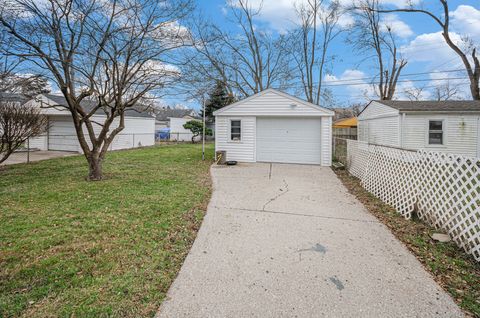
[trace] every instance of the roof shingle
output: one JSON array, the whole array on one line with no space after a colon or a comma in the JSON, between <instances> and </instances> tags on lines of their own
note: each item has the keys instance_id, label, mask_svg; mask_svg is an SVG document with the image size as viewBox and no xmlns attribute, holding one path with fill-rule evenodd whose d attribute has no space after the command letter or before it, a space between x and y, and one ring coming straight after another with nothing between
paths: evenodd
<instances>
[{"instance_id":1,"label":"roof shingle","mask_svg":"<svg viewBox=\"0 0 480 318\"><path fill-rule=\"evenodd\" d=\"M443 101L410 101L388 100L376 100L375 102L394 108L400 111L476 111L480 112L480 101L467 100Z\"/></svg>"}]
</instances>

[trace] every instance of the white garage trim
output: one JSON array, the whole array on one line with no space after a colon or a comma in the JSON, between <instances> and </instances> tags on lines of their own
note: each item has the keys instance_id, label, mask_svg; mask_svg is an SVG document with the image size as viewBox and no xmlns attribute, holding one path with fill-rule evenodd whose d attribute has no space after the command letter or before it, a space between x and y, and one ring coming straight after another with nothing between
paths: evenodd
<instances>
[{"instance_id":1,"label":"white garage trim","mask_svg":"<svg viewBox=\"0 0 480 318\"><path fill-rule=\"evenodd\" d=\"M295 163L320 164L326 166L331 165L332 119L334 112L273 89L269 89L214 112L216 119L215 131L216 141L216 150L226 151L228 160L234 160L242 162L252 162L261 161ZM231 140L231 120L241 120L241 140Z\"/></svg>"}]
</instances>

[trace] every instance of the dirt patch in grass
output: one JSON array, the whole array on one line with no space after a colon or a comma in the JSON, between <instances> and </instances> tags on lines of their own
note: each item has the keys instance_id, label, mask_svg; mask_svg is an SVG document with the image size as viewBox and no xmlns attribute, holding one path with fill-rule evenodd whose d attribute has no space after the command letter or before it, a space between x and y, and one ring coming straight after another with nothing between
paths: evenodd
<instances>
[{"instance_id":1,"label":"dirt patch in grass","mask_svg":"<svg viewBox=\"0 0 480 318\"><path fill-rule=\"evenodd\" d=\"M412 220L407 220L397 213L394 208L386 204L365 190L361 185L359 180L343 170L338 170L336 174L351 193L357 197L372 214L389 228L394 235L408 247L430 273L439 285L450 294L469 316L480 317L480 264L462 250L453 242L443 243L437 242L432 239L431 234L439 232L414 217Z\"/></svg>"},{"instance_id":2,"label":"dirt patch in grass","mask_svg":"<svg viewBox=\"0 0 480 318\"><path fill-rule=\"evenodd\" d=\"M104 164L106 179L99 182L86 182L87 165L83 156L77 156L9 166L0 172L0 317L153 317L166 295L168 289L175 278L195 238L204 215L211 192L209 169L212 161L201 161L201 145L180 144L114 152L109 153ZM213 158L213 145L207 145L207 158Z\"/></svg>"}]
</instances>

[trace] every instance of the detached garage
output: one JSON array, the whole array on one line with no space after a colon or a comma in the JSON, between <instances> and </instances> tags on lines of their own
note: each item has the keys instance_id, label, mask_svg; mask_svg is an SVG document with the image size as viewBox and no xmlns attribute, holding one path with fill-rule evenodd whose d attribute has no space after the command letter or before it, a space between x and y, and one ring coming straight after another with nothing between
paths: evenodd
<instances>
[{"instance_id":1,"label":"detached garage","mask_svg":"<svg viewBox=\"0 0 480 318\"><path fill-rule=\"evenodd\" d=\"M274 89L268 89L250 97L214 112L215 118L216 151L226 151L226 160L235 160L241 162L266 162L312 164L331 166L332 123L333 111L315 105Z\"/></svg>"},{"instance_id":2,"label":"detached garage","mask_svg":"<svg viewBox=\"0 0 480 318\"><path fill-rule=\"evenodd\" d=\"M44 135L30 139L30 147L45 151L49 150L58 151L82 152L70 112L65 109L67 103L64 97L50 94L43 94L27 102L34 107L41 108L42 112L48 119L48 130ZM155 144L155 117L146 112L142 112L132 109L128 109L125 113L125 127L120 134L116 136L110 146L110 150L115 150L133 148L144 146L151 146ZM106 116L102 115L102 111L99 111L91 117L94 123L101 123L106 120ZM101 129L100 125L96 124L93 128L97 136ZM81 105L88 111L92 106L88 103ZM112 129L118 126L118 119L115 119L112 125Z\"/></svg>"}]
</instances>

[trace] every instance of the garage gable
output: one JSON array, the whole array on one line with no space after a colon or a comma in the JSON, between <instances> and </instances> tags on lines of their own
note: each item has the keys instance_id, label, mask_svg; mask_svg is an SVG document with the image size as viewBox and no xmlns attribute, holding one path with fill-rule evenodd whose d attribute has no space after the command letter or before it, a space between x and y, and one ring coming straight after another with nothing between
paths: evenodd
<instances>
[{"instance_id":1,"label":"garage gable","mask_svg":"<svg viewBox=\"0 0 480 318\"><path fill-rule=\"evenodd\" d=\"M283 92L273 89L268 89L228 106L214 112L214 116L319 116L333 116L334 112L330 110L302 100Z\"/></svg>"}]
</instances>

